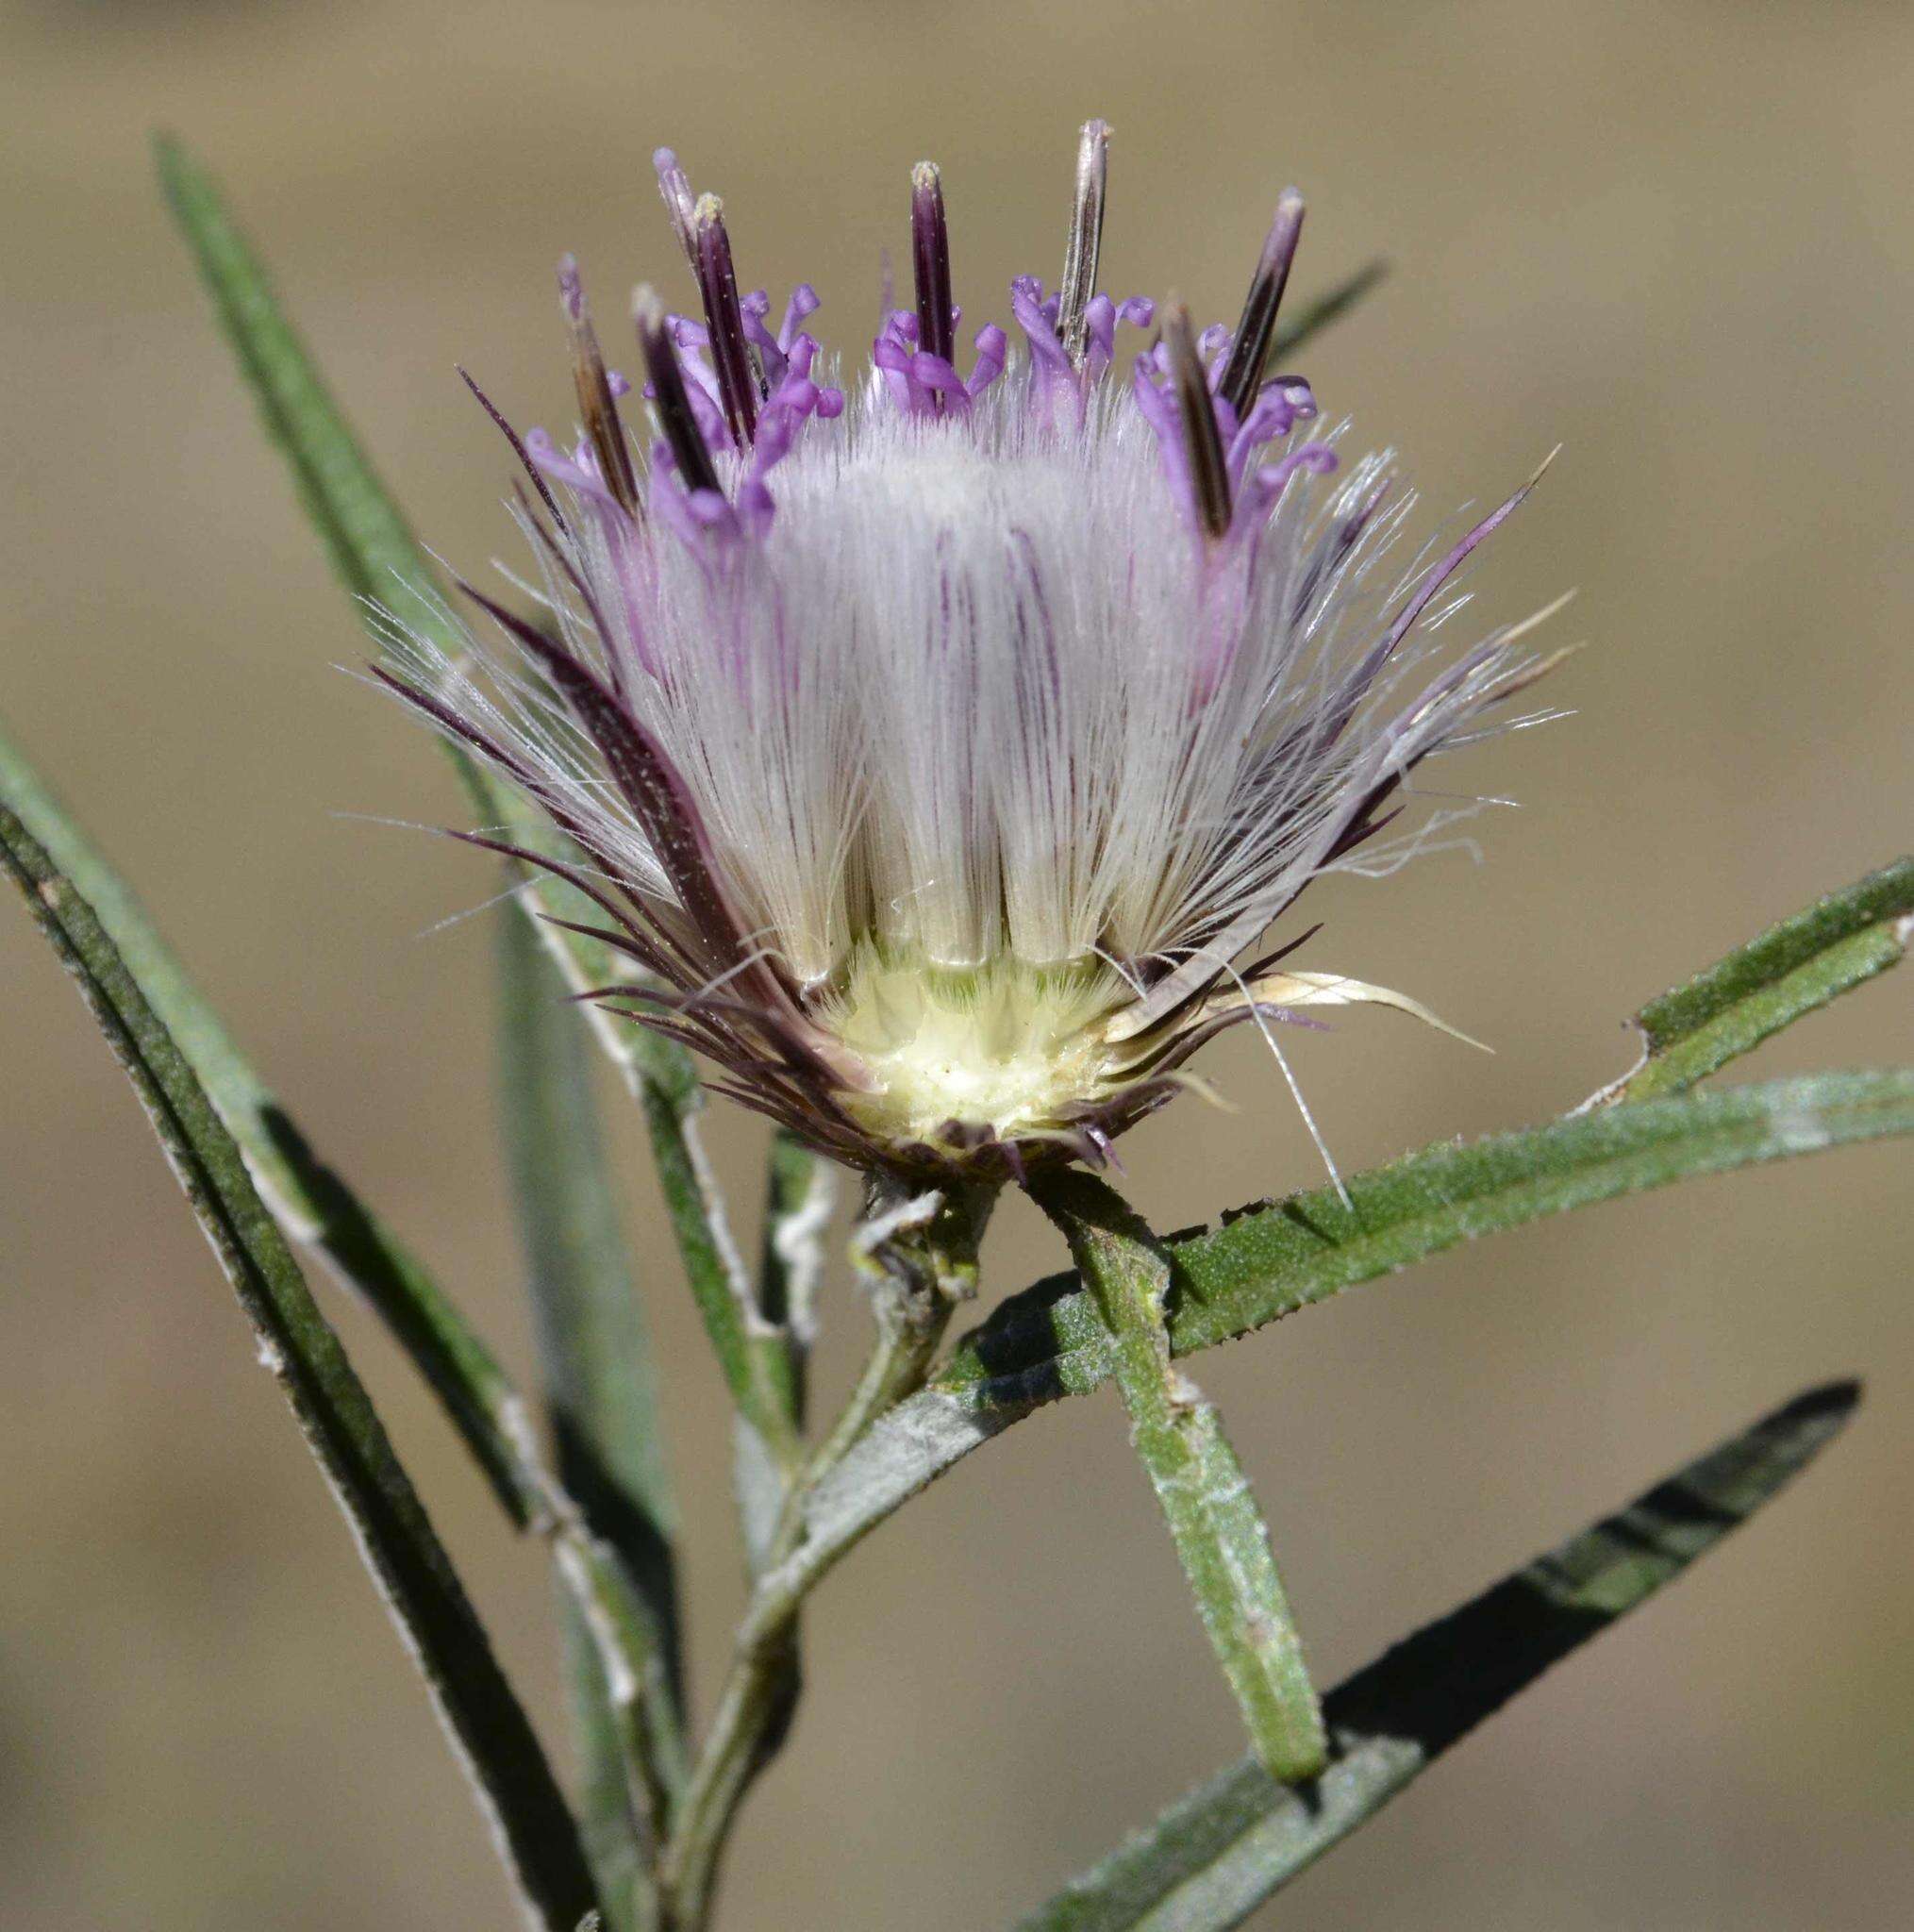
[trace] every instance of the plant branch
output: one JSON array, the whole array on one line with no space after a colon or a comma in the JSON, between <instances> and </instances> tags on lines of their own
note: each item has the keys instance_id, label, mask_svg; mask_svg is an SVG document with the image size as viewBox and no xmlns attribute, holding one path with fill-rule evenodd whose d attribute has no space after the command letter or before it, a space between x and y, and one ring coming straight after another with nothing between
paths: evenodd
<instances>
[{"instance_id":1,"label":"plant branch","mask_svg":"<svg viewBox=\"0 0 1914 1932\"><path fill-rule=\"evenodd\" d=\"M775 1753L790 1726L797 1699L796 1648L799 1615L812 1579L794 1578L788 1561L803 1538L807 1499L873 1425L926 1382L938 1347L958 1305L974 1292L977 1247L995 1195L982 1190L905 1199L875 1191L852 1245L857 1266L872 1282L877 1335L860 1377L836 1420L790 1491L765 1554L759 1583L738 1630L729 1670L679 1805L675 1827L661 1862L662 1932L702 1932L709 1919L722 1856L739 1806L756 1775Z\"/></svg>"},{"instance_id":2,"label":"plant branch","mask_svg":"<svg viewBox=\"0 0 1914 1932\"><path fill-rule=\"evenodd\" d=\"M1326 1743L1319 1701L1311 1685L1262 1517L1216 1410L1173 1364L1166 1317L1173 1268L1166 1249L1113 1190L1088 1174L1066 1172L1033 1182L1031 1194L1066 1238L1109 1337L1112 1369L1131 1421L1133 1445L1155 1488L1206 1630L1234 1694L1257 1756L1273 1777L1291 1784L1315 1776L1324 1765Z\"/></svg>"}]
</instances>

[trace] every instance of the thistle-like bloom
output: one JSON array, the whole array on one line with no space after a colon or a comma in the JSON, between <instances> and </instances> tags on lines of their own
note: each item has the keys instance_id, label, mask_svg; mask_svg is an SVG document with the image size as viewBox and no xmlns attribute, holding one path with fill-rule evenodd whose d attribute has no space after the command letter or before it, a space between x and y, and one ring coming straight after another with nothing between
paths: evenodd
<instances>
[{"instance_id":1,"label":"thistle-like bloom","mask_svg":"<svg viewBox=\"0 0 1914 1932\"><path fill-rule=\"evenodd\" d=\"M1097 291L1108 130L1086 126L1060 289L1019 277L1008 300L1021 342L991 323L961 346L940 177L927 162L911 175L913 308L886 308L868 358L841 386L807 325L820 298L800 284L774 329L766 293L740 293L721 203L695 195L670 150L656 164L702 312L672 316L642 288L634 302L642 392L607 368L571 261L560 270L582 426L570 446L507 429L530 478L517 515L539 561L533 619L471 591L491 625L457 661L396 622L389 683L534 800L566 840L564 853L519 853L589 895L631 974L592 996L714 1062L718 1087L849 1164L902 1177L1000 1179L1058 1158L1107 1159L1111 1139L1190 1082L1183 1064L1222 1027L1297 1021L1301 1007L1366 998L1420 1008L1338 974L1273 965L1308 937L1240 964L1312 881L1337 870L1384 870L1414 841L1376 842L1420 761L1496 729L1484 716L1542 669L1508 628L1454 658L1436 651L1455 572L1523 491L1438 556L1398 557L1409 503L1384 454L1343 466L1306 380L1265 372L1304 206L1282 195L1238 327L1194 331L1185 309Z\"/></svg>"}]
</instances>

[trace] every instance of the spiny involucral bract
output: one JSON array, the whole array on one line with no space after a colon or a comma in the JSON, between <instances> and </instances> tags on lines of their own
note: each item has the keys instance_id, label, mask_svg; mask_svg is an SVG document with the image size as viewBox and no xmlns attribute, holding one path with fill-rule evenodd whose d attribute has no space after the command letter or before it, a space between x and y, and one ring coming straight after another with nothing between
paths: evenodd
<instances>
[{"instance_id":1,"label":"spiny involucral bract","mask_svg":"<svg viewBox=\"0 0 1914 1932\"><path fill-rule=\"evenodd\" d=\"M1485 715L1543 669L1512 627L1439 663L1432 633L1456 607L1451 577L1527 487L1437 557L1396 555L1409 503L1384 454L1344 464L1304 378L1264 371L1304 208L1283 194L1238 328L1194 331L1185 309L1096 291L1108 129L1086 126L1061 287L1018 278L1009 294L1019 344L990 323L960 348L940 176L927 162L911 176L914 307L888 308L865 363L841 387L807 325L820 299L800 284L774 326L767 294L739 291L723 209L661 149L657 170L701 299L699 317L671 315L642 288L634 303L643 396L605 365L574 264L560 268L581 425L569 446L507 430L529 477L516 512L539 563L527 617L467 588L489 627L454 659L396 613L385 681L537 802L563 841L519 857L585 891L630 975L593 998L694 1048L719 1070L715 1085L850 1164L895 1177L1004 1179L1053 1159L1106 1160L1112 1138L1191 1082L1183 1063L1225 1025L1303 1024L1302 1008L1361 999L1414 1004L1340 975L1243 958L1311 881L1334 870L1387 871L1417 840L1380 841L1419 762L1516 720ZM1149 332L1120 360L1118 327Z\"/></svg>"}]
</instances>

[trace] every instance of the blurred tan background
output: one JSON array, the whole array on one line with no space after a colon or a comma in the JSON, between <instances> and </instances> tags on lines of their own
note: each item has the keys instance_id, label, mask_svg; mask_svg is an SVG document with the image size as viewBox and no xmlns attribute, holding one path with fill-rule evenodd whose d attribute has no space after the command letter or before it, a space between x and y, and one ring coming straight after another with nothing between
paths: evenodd
<instances>
[{"instance_id":1,"label":"blurred tan background","mask_svg":"<svg viewBox=\"0 0 1914 1932\"><path fill-rule=\"evenodd\" d=\"M1305 359L1328 405L1405 451L1436 508L1503 493L1557 440L1565 456L1476 579L1484 613L1510 617L1578 584L1557 634L1592 640L1556 689L1579 715L1473 758L1468 782L1524 802L1478 824L1488 863L1442 855L1393 881L1324 890L1329 963L1413 991L1501 1048L1488 1060L1381 1014L1299 1041L1293 1058L1345 1165L1559 1110L1623 1064L1625 1012L1751 930L1908 844L1914 466L1914 17L1891 5L1021 6L984 0L914 18L860 0L435 6L14 0L0 18L5 628L0 709L142 891L310 1132L433 1260L518 1364L530 1357L491 1124L487 919L422 936L492 887L473 856L343 814L457 818L449 774L421 735L343 675L360 646L150 191L147 129L175 127L219 170L381 463L435 543L474 566L506 547L504 454L451 374L463 359L521 422L571 418L550 265L574 247L607 304L638 274L675 273L647 156L667 139L728 203L750 281L817 280L840 341L862 331L920 155L945 164L961 298L981 320L1017 268L1056 273L1075 123L1099 111L1118 129L1105 281L1233 311L1275 189L1294 177L1312 196L1300 293L1386 253L1393 278ZM1320 1672L1329 1679L1805 1382L1861 1370L1873 1395L1852 1437L1774 1512L1503 1717L1264 1917L1305 1928L1884 1928L1914 1891L1908 1152L1886 1146L1698 1186L1530 1230L1364 1290L1200 1364L1269 1506ZM0 1918L15 1932L508 1927L513 1911L431 1715L120 1076L22 915L0 912ZM1241 1746L1109 1393L1034 1420L936 1488L840 1572L807 1621L809 1695L792 1747L751 1805L731 1874L736 1927L997 1926ZM633 1120L615 1108L687 1509L699 1688L737 1604L717 1384L670 1263ZM332 1304L529 1698L556 1712L545 1583L370 1321ZM1139 1201L1170 1225L1318 1174L1273 1070L1241 1041L1208 1061L1240 1114L1186 1105L1126 1145ZM1766 1054L1761 1073L1910 1057L1914 978L1879 983ZM1012 1205L990 1250L999 1292L1057 1265L1037 1218ZM824 1375L847 1375L863 1316L839 1270ZM756 1131L726 1111L711 1121L724 1171L755 1196Z\"/></svg>"}]
</instances>

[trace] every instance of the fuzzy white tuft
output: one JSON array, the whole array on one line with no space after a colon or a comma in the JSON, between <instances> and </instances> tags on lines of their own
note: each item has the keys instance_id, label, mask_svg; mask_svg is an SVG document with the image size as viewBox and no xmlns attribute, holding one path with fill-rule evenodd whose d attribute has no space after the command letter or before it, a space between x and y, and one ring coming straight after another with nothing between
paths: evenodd
<instances>
[{"instance_id":1,"label":"fuzzy white tuft","mask_svg":"<svg viewBox=\"0 0 1914 1932\"><path fill-rule=\"evenodd\" d=\"M400 623L391 637L404 685L530 790L665 937L633 948L674 979L675 1025L729 1063L766 1106L840 1152L1060 1142L1091 1152L1170 1090L1185 1046L1230 1017L1374 991L1315 974L1219 1000L1209 991L1310 880L1333 870L1387 870L1428 833L1371 843L1382 805L1423 758L1525 720L1482 718L1540 669L1514 625L1436 666L1456 569L1519 496L1443 555L1404 553L1412 497L1394 489L1386 453L1337 471L1340 429L1317 434L1307 385L1271 383L1240 433L1226 403L1212 405L1231 448L1220 515L1192 499L1167 353L1141 358L1134 384L1110 379L1107 314L1099 362L1058 375L1049 308L1023 318L1033 354L966 387L894 315L860 392L826 409L808 376L815 342L780 336L784 389L765 388L754 449L724 434L698 332L677 326L692 400L676 402L673 442L623 495L606 483L606 409L568 457L529 439L551 520L520 508L541 566L536 586L562 653L597 678L682 799L683 850L661 849L596 722L555 685L547 654L483 639L458 661ZM646 309L647 352L674 383L664 317ZM905 401L899 367L935 384ZM757 1003L765 1045L735 1013ZM1212 331L1212 381L1229 339Z\"/></svg>"}]
</instances>

